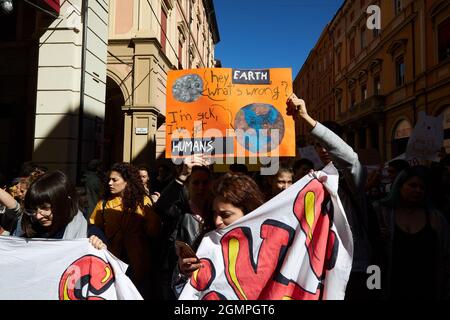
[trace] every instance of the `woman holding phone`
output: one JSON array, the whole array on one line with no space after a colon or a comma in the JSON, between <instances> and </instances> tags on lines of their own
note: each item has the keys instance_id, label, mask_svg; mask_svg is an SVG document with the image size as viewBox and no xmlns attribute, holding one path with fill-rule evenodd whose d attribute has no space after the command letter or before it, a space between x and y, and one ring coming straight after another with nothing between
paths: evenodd
<instances>
[{"instance_id":1,"label":"woman holding phone","mask_svg":"<svg viewBox=\"0 0 450 320\"><path fill-rule=\"evenodd\" d=\"M246 175L240 174L227 173L218 179L215 183L212 189L212 193L214 198L213 203L213 210L212 215L214 227L206 231L198 238L192 250L196 250L204 234L214 229L221 229L226 227L256 209L264 203L264 196L253 179ZM201 267L197 257L187 257L179 256L178 265L174 273L173 284L175 293L179 293L186 282L193 272Z\"/></svg>"}]
</instances>

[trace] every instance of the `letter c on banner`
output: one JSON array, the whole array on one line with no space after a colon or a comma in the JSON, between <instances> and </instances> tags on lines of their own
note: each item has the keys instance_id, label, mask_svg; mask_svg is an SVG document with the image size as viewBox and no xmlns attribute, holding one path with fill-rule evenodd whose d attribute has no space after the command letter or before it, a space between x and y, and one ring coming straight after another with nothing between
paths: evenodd
<instances>
[{"instance_id":1,"label":"letter c on banner","mask_svg":"<svg viewBox=\"0 0 450 320\"><path fill-rule=\"evenodd\" d=\"M94 255L85 255L74 262L68 267L61 277L59 285L59 300L103 300L101 294L107 291L109 287L113 284L115 279L112 267L109 263ZM83 288L87 286L87 292L83 296Z\"/></svg>"}]
</instances>

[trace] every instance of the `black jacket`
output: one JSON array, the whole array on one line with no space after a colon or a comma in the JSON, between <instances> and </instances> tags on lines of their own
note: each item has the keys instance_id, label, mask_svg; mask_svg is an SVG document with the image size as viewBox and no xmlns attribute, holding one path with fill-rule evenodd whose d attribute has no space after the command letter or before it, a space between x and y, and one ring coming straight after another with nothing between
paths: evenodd
<instances>
[{"instance_id":1,"label":"black jacket","mask_svg":"<svg viewBox=\"0 0 450 320\"><path fill-rule=\"evenodd\" d=\"M175 241L179 240L187 243L195 250L198 245L198 239L202 232L202 224L193 217L189 204L189 201L183 185L179 184L174 180L164 189L154 208L156 213L161 217L162 223L162 237L161 269L171 273L175 267L178 260L175 249Z\"/></svg>"}]
</instances>

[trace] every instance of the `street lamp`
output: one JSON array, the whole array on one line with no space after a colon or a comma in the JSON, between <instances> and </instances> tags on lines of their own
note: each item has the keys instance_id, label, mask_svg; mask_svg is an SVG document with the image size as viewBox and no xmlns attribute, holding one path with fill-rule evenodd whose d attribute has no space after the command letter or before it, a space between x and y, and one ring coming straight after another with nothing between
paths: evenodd
<instances>
[{"instance_id":1,"label":"street lamp","mask_svg":"<svg viewBox=\"0 0 450 320\"><path fill-rule=\"evenodd\" d=\"M14 8L13 9L13 4L12 0L0 0L0 9L3 13L7 14L11 14L12 13Z\"/></svg>"}]
</instances>

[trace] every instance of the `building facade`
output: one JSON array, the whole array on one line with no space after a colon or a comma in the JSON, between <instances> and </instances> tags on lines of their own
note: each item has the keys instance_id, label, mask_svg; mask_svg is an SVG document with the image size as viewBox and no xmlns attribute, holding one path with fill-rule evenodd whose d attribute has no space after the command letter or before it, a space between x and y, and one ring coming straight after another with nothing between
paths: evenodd
<instances>
[{"instance_id":1,"label":"building facade","mask_svg":"<svg viewBox=\"0 0 450 320\"><path fill-rule=\"evenodd\" d=\"M108 0L75 0L69 1L47 0L13 1L13 12L1 16L2 33L0 47L1 66L0 71L0 145L2 155L0 162L0 170L10 176L18 176L21 163L31 161L49 168L64 170L73 179L80 176L82 167L91 159L101 157L101 128L105 111L106 71Z\"/></svg>"},{"instance_id":2,"label":"building facade","mask_svg":"<svg viewBox=\"0 0 450 320\"><path fill-rule=\"evenodd\" d=\"M328 25L323 31L318 41L306 60L304 64L295 79L293 85L293 89L297 96L302 97L307 103L308 111L312 117L321 121L335 119L334 109L333 86L334 79L333 72L333 51L332 40L330 36ZM305 145L311 142L307 133L307 129L304 123L296 123L297 127L297 139L299 146Z\"/></svg>"},{"instance_id":3,"label":"building facade","mask_svg":"<svg viewBox=\"0 0 450 320\"><path fill-rule=\"evenodd\" d=\"M31 161L49 168L62 170L79 181L88 162L93 158L101 159L106 167L117 161L151 164L159 157L163 157L165 145L165 108L166 78L169 70L216 66L214 47L219 41L219 33L212 0L75 0L68 1L50 0L34 0L20 1L12 0L14 10L10 13L0 12L0 24L3 30L0 35L0 136L0 172L7 174L10 178L18 176L22 162Z\"/></svg>"},{"instance_id":4,"label":"building facade","mask_svg":"<svg viewBox=\"0 0 450 320\"><path fill-rule=\"evenodd\" d=\"M444 115L444 124L445 146L450 153L450 2L443 0L346 0L327 27L332 41L334 66L332 91L334 96L334 115L337 122L343 125L347 142L357 150L376 150L382 161L391 159L405 152L408 138L417 121L420 110L432 116ZM369 5L379 6L381 29L369 29L367 22L372 16L366 11Z\"/></svg>"},{"instance_id":5,"label":"building facade","mask_svg":"<svg viewBox=\"0 0 450 320\"><path fill-rule=\"evenodd\" d=\"M152 164L156 159L164 157L165 143L165 103L167 74L170 70L209 67L215 67L214 48L220 39L212 0L150 0L146 1L130 0L110 0L107 82L105 132L106 144L109 149L105 154L110 155L110 159L105 159L105 164L123 160L138 163Z\"/></svg>"}]
</instances>

